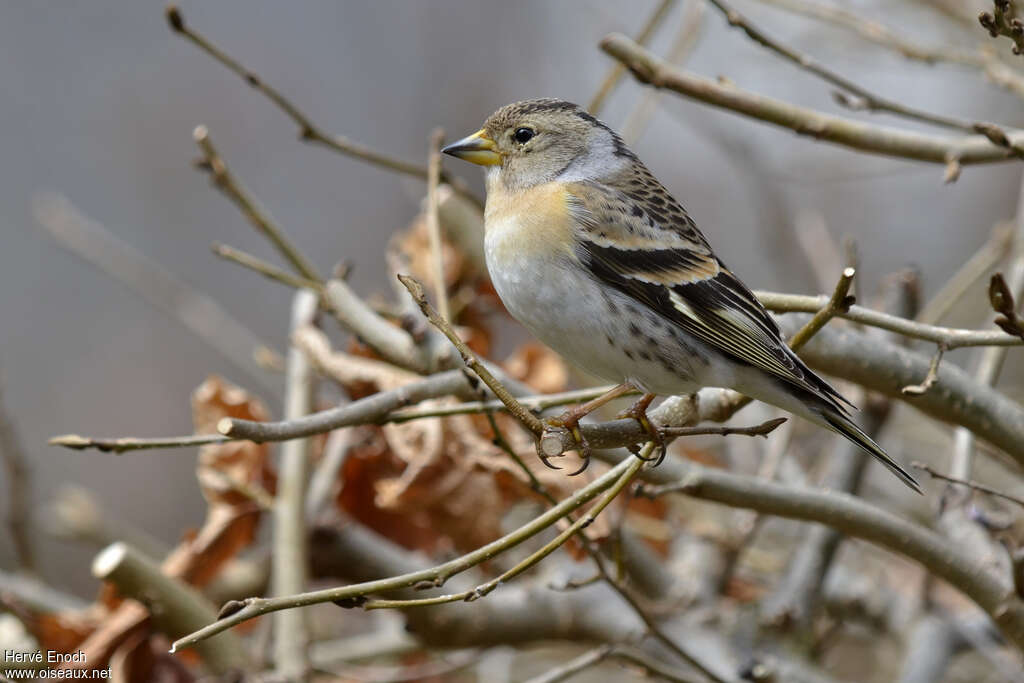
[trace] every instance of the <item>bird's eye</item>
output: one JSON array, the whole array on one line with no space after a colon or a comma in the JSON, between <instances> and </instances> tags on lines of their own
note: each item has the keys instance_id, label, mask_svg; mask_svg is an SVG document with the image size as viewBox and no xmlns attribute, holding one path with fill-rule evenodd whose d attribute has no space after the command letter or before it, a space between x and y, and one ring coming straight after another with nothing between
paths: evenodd
<instances>
[{"instance_id":1,"label":"bird's eye","mask_svg":"<svg viewBox=\"0 0 1024 683\"><path fill-rule=\"evenodd\" d=\"M524 144L535 136L535 132L533 129L525 127L520 127L515 130L513 134L513 139L520 144Z\"/></svg>"}]
</instances>

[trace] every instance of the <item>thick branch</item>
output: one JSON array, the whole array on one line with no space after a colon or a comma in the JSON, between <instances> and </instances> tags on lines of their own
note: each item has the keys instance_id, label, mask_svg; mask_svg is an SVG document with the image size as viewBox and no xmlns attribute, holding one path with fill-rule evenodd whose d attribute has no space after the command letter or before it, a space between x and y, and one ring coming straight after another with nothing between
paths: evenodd
<instances>
[{"instance_id":1,"label":"thick branch","mask_svg":"<svg viewBox=\"0 0 1024 683\"><path fill-rule=\"evenodd\" d=\"M936 384L927 393L917 396L902 394L902 388L926 376L931 362L930 358L887 341L871 338L866 334L849 329L825 328L801 353L801 357L814 369L856 383L894 398L899 398L932 417L965 427L1004 451L1018 462L1024 465L1024 408L994 389L978 382L962 369L948 362L938 368ZM798 316L782 318L780 322L784 329L801 324Z\"/></svg>"},{"instance_id":2,"label":"thick branch","mask_svg":"<svg viewBox=\"0 0 1024 683\"><path fill-rule=\"evenodd\" d=\"M195 589L174 578L163 573L158 565L125 543L114 543L95 557L92 569L93 575L116 586L120 593L145 604L159 630L170 638L178 638L215 618L215 610ZM246 663L245 647L235 634L225 634L202 643L199 652L208 667L216 674L244 670Z\"/></svg>"},{"instance_id":3,"label":"thick branch","mask_svg":"<svg viewBox=\"0 0 1024 683\"><path fill-rule=\"evenodd\" d=\"M933 574L945 580L968 596L992 617L1009 640L1024 650L1024 605L1014 592L1007 577L998 576L976 558L951 545L942 536L847 494L797 488L705 468L694 464L672 461L644 474L644 478L664 485L647 490L649 495L677 492L692 497L755 510L782 517L825 524L849 536L861 538L913 559ZM605 452L598 456L613 462L624 456Z\"/></svg>"},{"instance_id":4,"label":"thick branch","mask_svg":"<svg viewBox=\"0 0 1024 683\"><path fill-rule=\"evenodd\" d=\"M381 317L342 280L333 279L328 282L324 291L326 300L332 312L343 327L380 355L384 359L402 368L420 373L425 373L431 371L432 361L425 345L418 345L409 333Z\"/></svg>"}]
</instances>

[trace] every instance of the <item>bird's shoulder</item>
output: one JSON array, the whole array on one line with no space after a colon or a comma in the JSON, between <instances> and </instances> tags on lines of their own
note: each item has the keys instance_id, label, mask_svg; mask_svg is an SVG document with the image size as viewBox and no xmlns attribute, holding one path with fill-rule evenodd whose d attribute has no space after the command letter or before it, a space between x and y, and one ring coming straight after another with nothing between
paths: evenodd
<instances>
[{"instance_id":1,"label":"bird's shoulder","mask_svg":"<svg viewBox=\"0 0 1024 683\"><path fill-rule=\"evenodd\" d=\"M571 202L585 228L595 236L603 232L629 243L687 247L711 255L710 245L685 209L642 163L636 160L611 174L590 180L568 183L567 188Z\"/></svg>"}]
</instances>

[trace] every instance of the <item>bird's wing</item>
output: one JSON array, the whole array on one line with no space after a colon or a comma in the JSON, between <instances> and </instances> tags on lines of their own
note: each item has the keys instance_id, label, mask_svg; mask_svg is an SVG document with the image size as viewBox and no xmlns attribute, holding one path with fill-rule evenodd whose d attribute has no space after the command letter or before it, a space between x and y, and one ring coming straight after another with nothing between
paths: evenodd
<instances>
[{"instance_id":1,"label":"bird's wing","mask_svg":"<svg viewBox=\"0 0 1024 683\"><path fill-rule=\"evenodd\" d=\"M684 210L670 210L675 203L659 185L663 197L635 196L608 186L592 183L576 183L570 190L570 206L582 227L576 234L575 254L595 278L638 300L732 360L758 368L790 384L803 388L833 404L846 400L803 365L782 340L779 327L748 288L717 258Z\"/></svg>"}]
</instances>

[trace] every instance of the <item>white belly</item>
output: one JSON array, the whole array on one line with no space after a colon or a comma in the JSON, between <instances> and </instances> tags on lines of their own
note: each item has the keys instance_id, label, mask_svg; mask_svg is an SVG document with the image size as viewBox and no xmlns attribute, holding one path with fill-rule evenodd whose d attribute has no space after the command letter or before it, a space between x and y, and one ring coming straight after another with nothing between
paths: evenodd
<instances>
[{"instance_id":1,"label":"white belly","mask_svg":"<svg viewBox=\"0 0 1024 683\"><path fill-rule=\"evenodd\" d=\"M488 222L485 240L487 265L495 288L509 312L538 338L565 358L585 371L612 382L629 381L654 393L673 394L692 391L702 386L698 376L704 375L707 364L698 344L683 344L671 331L670 327L643 305L598 283L565 253L539 253L535 250L517 248L516 226L508 222L495 224Z\"/></svg>"}]
</instances>

